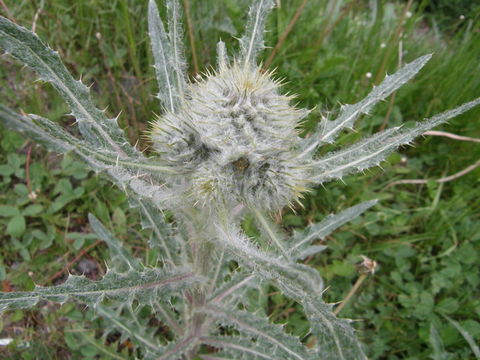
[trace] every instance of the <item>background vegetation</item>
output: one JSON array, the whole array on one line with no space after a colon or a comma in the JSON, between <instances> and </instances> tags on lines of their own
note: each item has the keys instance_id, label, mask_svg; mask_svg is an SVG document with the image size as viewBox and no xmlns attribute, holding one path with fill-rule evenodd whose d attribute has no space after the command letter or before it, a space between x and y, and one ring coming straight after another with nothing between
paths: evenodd
<instances>
[{"instance_id":1,"label":"background vegetation","mask_svg":"<svg viewBox=\"0 0 480 360\"><path fill-rule=\"evenodd\" d=\"M313 191L306 198L305 207L275 215L288 231L359 202L376 198L382 200L375 208L350 225L346 225L325 241L328 250L307 261L319 270L329 287L325 295L332 303L344 299L360 276L358 265L363 254L379 263L375 274L366 278L340 315L359 320L356 325L372 359L474 359L474 346L466 340L480 340L480 276L479 272L480 226L480 169L443 183L435 181L480 163L480 143L429 135L393 156L381 167ZM264 65L277 68L277 75L286 79L285 90L298 94L299 105L315 109L305 124L305 134L321 116L337 110L340 104L358 101L389 72L425 53L434 52L433 59L418 76L368 117L360 119L354 132L344 133L342 145L383 128L419 120L480 96L480 6L470 1L364 1L281 0L269 19ZM62 282L68 272L83 273L94 279L105 271L103 259L104 245L91 232L85 216L91 211L140 257L149 260L148 233L140 232L138 215L130 211L122 193L69 157L50 153L16 134L0 128L0 279L3 291L30 290L35 284L48 285ZM91 83L100 107L107 107L111 116L123 111L120 120L132 140L148 151L148 142L143 135L153 114L162 112L152 95L156 92L146 24L146 1L118 0L103 2L92 0L0 0L0 13L35 32L59 53L69 68L87 83ZM130 342L119 342L117 334L101 334L101 321L80 306L67 304L60 308L49 303L32 310L10 312L0 320L0 338L15 339L9 346L0 346L0 357L8 359L128 359ZM233 46L244 25L248 1L184 0L188 7L185 35L192 79L215 63L215 44L219 37ZM73 119L66 114L66 106L49 86L34 81L35 75L7 56L0 56L0 98L13 108L50 117L74 132ZM296 305L268 290L263 310L276 322L286 322L293 333L305 337L309 327ZM480 110L476 109L437 130L480 139ZM421 184L393 184L404 179L428 180Z\"/></svg>"}]
</instances>

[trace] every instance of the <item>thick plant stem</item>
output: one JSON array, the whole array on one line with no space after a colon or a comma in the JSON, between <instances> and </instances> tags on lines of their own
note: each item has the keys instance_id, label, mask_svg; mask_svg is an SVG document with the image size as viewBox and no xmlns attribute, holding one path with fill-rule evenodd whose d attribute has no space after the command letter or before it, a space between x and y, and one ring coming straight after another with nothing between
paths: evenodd
<instances>
[{"instance_id":1,"label":"thick plant stem","mask_svg":"<svg viewBox=\"0 0 480 360\"><path fill-rule=\"evenodd\" d=\"M196 275L209 278L212 258L215 251L214 245L206 239L205 233L200 222L201 214L194 214L195 220L191 224L189 233L193 266L193 270ZM188 332L199 338L208 329L207 316L196 311L204 307L207 296L210 289L209 282L205 285L197 286L189 292L190 299L189 304ZM199 349L199 345L195 345L184 357L188 360L194 359L197 354Z\"/></svg>"}]
</instances>

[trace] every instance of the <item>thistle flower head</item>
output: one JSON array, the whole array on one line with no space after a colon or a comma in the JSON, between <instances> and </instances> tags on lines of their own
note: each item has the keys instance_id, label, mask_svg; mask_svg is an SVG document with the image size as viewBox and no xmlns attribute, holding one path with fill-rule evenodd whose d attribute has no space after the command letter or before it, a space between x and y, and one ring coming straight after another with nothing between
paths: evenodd
<instances>
[{"instance_id":1,"label":"thistle flower head","mask_svg":"<svg viewBox=\"0 0 480 360\"><path fill-rule=\"evenodd\" d=\"M168 173L178 173L166 179L167 199L173 198L176 205L190 199L199 206L242 203L260 210L278 210L293 203L308 187L326 182L379 165L388 155L401 145L408 144L417 136L480 103L477 99L458 108L435 116L409 129L397 127L380 132L343 149L327 153L320 157L315 156L319 147L325 144L332 144L343 130L352 129L356 120L363 114L368 114L376 103L384 100L414 76L432 58L429 53L409 63L374 87L364 99L355 104L341 106L335 120L323 116L309 138L299 138L297 131L298 124L310 111L298 109L291 105L293 97L281 93L281 83L274 79L271 72L262 72L257 64L258 53L265 47L263 39L266 16L275 4L273 0L255 0L250 8L244 35L239 40L240 48L233 63L229 62L224 42L217 44L218 70L207 73L203 79L187 84L179 35L177 6L170 7L172 20L167 33L158 17L155 2L150 0L149 26L154 53L156 74L160 85L158 96L166 109L164 114L153 123L151 134L153 146L169 169Z\"/></svg>"},{"instance_id":2,"label":"thistle flower head","mask_svg":"<svg viewBox=\"0 0 480 360\"><path fill-rule=\"evenodd\" d=\"M182 169L188 178L190 195L201 204L207 204L212 200L222 197L229 202L238 202L251 203L269 210L276 210L294 201L305 188L307 173L306 165L297 155L296 149L300 140L297 130L298 123L308 114L308 110L300 110L290 105L293 96L283 95L280 91L280 82L273 79L271 73L262 73L258 67L245 67L235 63L230 66L221 67L218 71L207 74L205 78L190 85L176 113L168 112L154 122L151 134L154 147L168 164L176 169Z\"/></svg>"}]
</instances>

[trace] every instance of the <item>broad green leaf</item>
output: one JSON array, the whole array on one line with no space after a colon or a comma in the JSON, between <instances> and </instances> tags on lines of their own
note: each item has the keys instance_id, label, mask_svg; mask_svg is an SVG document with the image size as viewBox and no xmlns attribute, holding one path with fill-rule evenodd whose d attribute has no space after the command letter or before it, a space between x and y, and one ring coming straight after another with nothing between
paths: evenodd
<instances>
[{"instance_id":1,"label":"broad green leaf","mask_svg":"<svg viewBox=\"0 0 480 360\"><path fill-rule=\"evenodd\" d=\"M0 175L5 176L3 177L8 177L12 175L13 174L15 170L11 165L7 164L5 165L0 165Z\"/></svg>"},{"instance_id":2,"label":"broad green leaf","mask_svg":"<svg viewBox=\"0 0 480 360\"><path fill-rule=\"evenodd\" d=\"M29 206L22 210L22 214L25 216L34 216L38 215L44 210L42 205L38 204L33 204Z\"/></svg>"},{"instance_id":3,"label":"broad green leaf","mask_svg":"<svg viewBox=\"0 0 480 360\"><path fill-rule=\"evenodd\" d=\"M450 297L442 299L440 302L437 303L435 307L437 311L441 312L443 314L451 314L457 311L459 307L459 303L457 299Z\"/></svg>"},{"instance_id":4,"label":"broad green leaf","mask_svg":"<svg viewBox=\"0 0 480 360\"><path fill-rule=\"evenodd\" d=\"M0 205L0 217L9 217L16 216L20 215L20 211L17 207L9 205Z\"/></svg>"},{"instance_id":5,"label":"broad green leaf","mask_svg":"<svg viewBox=\"0 0 480 360\"><path fill-rule=\"evenodd\" d=\"M25 219L23 215L14 215L10 220L7 225L6 233L12 236L16 237L20 237L25 232L26 228L26 224Z\"/></svg>"}]
</instances>

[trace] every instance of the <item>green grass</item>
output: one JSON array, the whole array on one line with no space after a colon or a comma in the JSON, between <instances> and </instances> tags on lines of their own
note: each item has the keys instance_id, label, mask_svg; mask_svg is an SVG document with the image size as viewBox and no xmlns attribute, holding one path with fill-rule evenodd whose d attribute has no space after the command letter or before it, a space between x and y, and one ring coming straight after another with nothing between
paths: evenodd
<instances>
[{"instance_id":1,"label":"green grass","mask_svg":"<svg viewBox=\"0 0 480 360\"><path fill-rule=\"evenodd\" d=\"M368 277L340 315L359 320L356 325L372 359L470 359L474 356L465 338L444 316L454 319L479 342L480 336L480 276L478 272L480 241L480 169L448 183L387 186L399 179L435 179L459 172L480 159L480 144L428 136L415 141L415 147L405 148L380 167L315 190L305 200L305 208L281 214L287 231L364 200L381 199L379 206L326 239L328 250L307 261L319 269L329 288L325 295L332 303L343 300L359 276L357 266L363 254L379 262L377 273ZM323 113L335 111L340 103L357 102L387 73L423 54L433 52L435 57L415 79L357 123L355 132L344 133L341 144L350 143L385 126L408 124L480 96L480 71L479 13L473 8L464 19L445 20L443 13L434 13L428 1L414 2L408 17L404 10L407 2L380 2L375 14L365 1L309 1L271 64L286 81L285 90L297 93L300 105L316 109L305 126L308 131ZM62 281L67 264L72 273L86 270L93 279L104 270L104 245L91 235L85 214L94 213L141 257L150 258L146 245L147 234L139 231L138 216L128 209L125 197L107 182L91 174L70 158L49 154L24 138L0 129L0 278L4 289L29 290L34 283L46 285ZM141 136L153 114L162 112L152 95L156 92L146 25L146 2L120 0L103 3L92 1L9 1L4 1L10 13L0 6L0 14L12 16L16 22L30 28L37 12L36 33L58 51L69 68L92 86L100 107L110 105L107 112L112 116L122 111L121 122L133 143L138 140L145 149L149 143ZM120 358L128 352L128 344L122 344L123 353L116 353L118 342L113 333L107 338L108 347L93 331L102 325L81 307L70 304L59 308L49 305L28 311L10 312L0 320L1 336L16 339L8 348L0 347L0 356L13 359ZM201 72L215 63L215 42L220 37L232 48L244 24L247 2L227 1L191 1L191 23ZM34 75L6 56L0 58L0 98L13 108L48 116L76 132L65 106L49 86L32 82ZM309 331L297 305L273 293L263 308L277 321L288 321L289 330L303 336ZM269 19L267 42L273 48L303 1L283 0ZM480 110L475 109L443 126L441 130L480 139ZM271 49L266 50L264 60L268 59ZM186 55L193 57L189 46Z\"/></svg>"}]
</instances>

